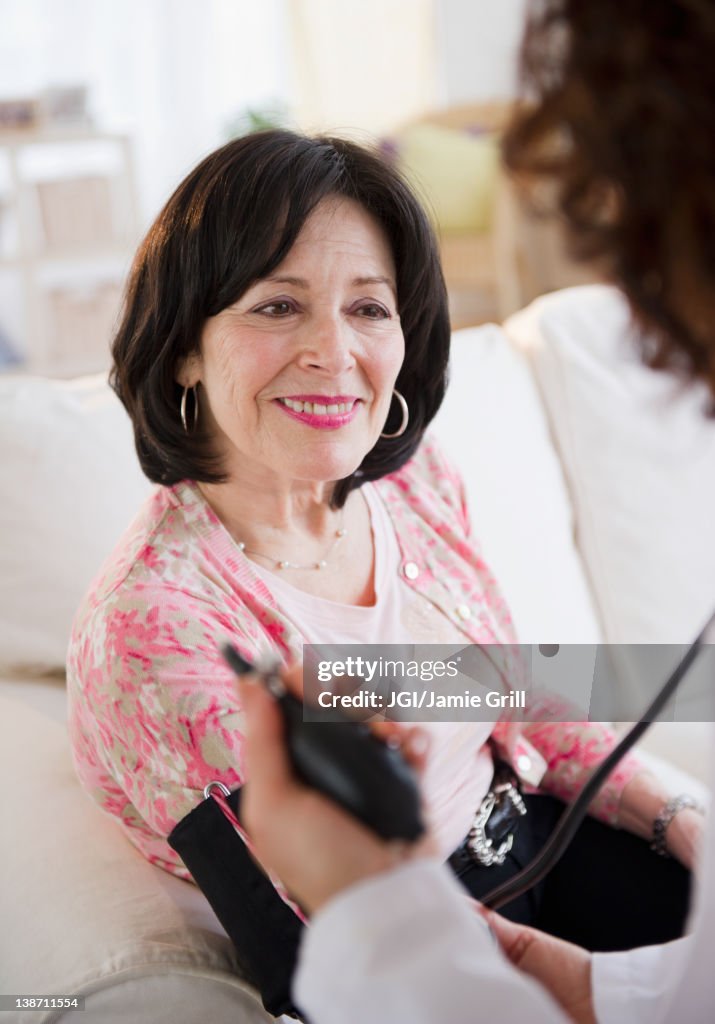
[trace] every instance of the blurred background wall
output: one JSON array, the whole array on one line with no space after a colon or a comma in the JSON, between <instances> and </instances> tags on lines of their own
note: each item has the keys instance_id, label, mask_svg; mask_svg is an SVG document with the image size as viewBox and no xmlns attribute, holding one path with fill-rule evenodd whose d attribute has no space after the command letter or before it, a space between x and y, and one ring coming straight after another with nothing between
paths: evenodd
<instances>
[{"instance_id":1,"label":"blurred background wall","mask_svg":"<svg viewBox=\"0 0 715 1024\"><path fill-rule=\"evenodd\" d=\"M380 145L386 154L401 164L423 196L439 229L456 327L502 316L553 281L528 281L529 246L498 172L498 136L516 89L516 57L526 0L361 0L360 4L315 0L47 0L0 0L0 367L63 375L106 367L110 333L120 305L122 286L135 245L176 184L204 154L236 135L267 124L283 124L305 130L337 130Z\"/></svg>"}]
</instances>

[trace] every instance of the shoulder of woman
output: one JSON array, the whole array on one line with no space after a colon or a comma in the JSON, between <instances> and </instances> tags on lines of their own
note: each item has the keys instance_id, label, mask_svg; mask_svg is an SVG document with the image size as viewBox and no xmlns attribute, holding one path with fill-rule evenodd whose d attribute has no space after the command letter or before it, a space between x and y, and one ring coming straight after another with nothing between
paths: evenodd
<instances>
[{"instance_id":1,"label":"shoulder of woman","mask_svg":"<svg viewBox=\"0 0 715 1024\"><path fill-rule=\"evenodd\" d=\"M470 533L464 486L461 475L437 441L431 435L426 435L412 458L401 468L377 483L388 491L397 492L426 519L432 521L445 519L457 521L460 533Z\"/></svg>"},{"instance_id":2,"label":"shoulder of woman","mask_svg":"<svg viewBox=\"0 0 715 1024\"><path fill-rule=\"evenodd\" d=\"M161 594L174 594L174 602L185 600L206 601L209 606L223 606L227 590L221 587L215 567L229 560L223 551L218 551L215 538L221 532L211 523L206 524L207 513L182 497L182 493L191 496L191 488L184 483L170 487L159 486L150 494L103 563L88 589L80 610L86 614L104 606L140 607Z\"/></svg>"},{"instance_id":3,"label":"shoulder of woman","mask_svg":"<svg viewBox=\"0 0 715 1024\"><path fill-rule=\"evenodd\" d=\"M417 450L410 460L398 470L389 475L388 479L398 482L429 484L436 486L442 496L459 495L463 486L460 472L434 436L428 433L423 438Z\"/></svg>"}]
</instances>

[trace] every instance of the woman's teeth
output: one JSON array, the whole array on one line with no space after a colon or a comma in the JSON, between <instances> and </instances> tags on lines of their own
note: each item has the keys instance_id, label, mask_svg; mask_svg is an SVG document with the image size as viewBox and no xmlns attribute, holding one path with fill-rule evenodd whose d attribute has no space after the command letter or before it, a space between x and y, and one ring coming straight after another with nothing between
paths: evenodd
<instances>
[{"instance_id":1,"label":"woman's teeth","mask_svg":"<svg viewBox=\"0 0 715 1024\"><path fill-rule=\"evenodd\" d=\"M354 401L345 403L329 404L330 405L316 403L297 401L286 398L282 398L278 400L290 409L299 413L307 413L313 415L322 415L331 416L344 414L350 412L354 404Z\"/></svg>"}]
</instances>

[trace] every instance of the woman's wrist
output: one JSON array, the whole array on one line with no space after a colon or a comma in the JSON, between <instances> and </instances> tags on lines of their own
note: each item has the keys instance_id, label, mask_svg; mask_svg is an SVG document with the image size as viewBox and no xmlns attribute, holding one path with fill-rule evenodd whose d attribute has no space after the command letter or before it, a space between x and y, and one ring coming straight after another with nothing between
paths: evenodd
<instances>
[{"instance_id":1,"label":"woman's wrist","mask_svg":"<svg viewBox=\"0 0 715 1024\"><path fill-rule=\"evenodd\" d=\"M617 822L618 827L631 832L647 840L652 840L654 821L670 797L668 792L651 772L645 770L635 775L626 785L622 791Z\"/></svg>"},{"instance_id":2,"label":"woman's wrist","mask_svg":"<svg viewBox=\"0 0 715 1024\"><path fill-rule=\"evenodd\" d=\"M697 861L700 843L703 832L703 810L690 807L685 807L676 813L672 818L665 831L663 839L665 854L673 857L688 867L692 867Z\"/></svg>"},{"instance_id":3,"label":"woman's wrist","mask_svg":"<svg viewBox=\"0 0 715 1024\"><path fill-rule=\"evenodd\" d=\"M695 865L704 824L702 810L689 806L682 806L676 810L672 796L664 788L655 776L648 772L640 772L624 787L619 811L618 826L628 830L652 843L655 837L654 833L655 823L660 820L664 826L663 835L665 852L690 869Z\"/></svg>"}]
</instances>

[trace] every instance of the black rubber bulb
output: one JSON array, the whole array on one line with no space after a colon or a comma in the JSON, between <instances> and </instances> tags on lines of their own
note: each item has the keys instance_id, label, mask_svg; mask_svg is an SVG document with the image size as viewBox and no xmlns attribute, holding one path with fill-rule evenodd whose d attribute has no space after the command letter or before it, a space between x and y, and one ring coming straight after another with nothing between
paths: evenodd
<instances>
[{"instance_id":1,"label":"black rubber bulb","mask_svg":"<svg viewBox=\"0 0 715 1024\"><path fill-rule=\"evenodd\" d=\"M303 702L291 695L275 672L263 673L248 662L231 645L225 644L222 654L238 676L256 673L275 698L285 721L287 745L295 772L304 782L333 800L385 840L414 841L424 833L416 775L401 753L374 736L366 725L354 722L332 709L328 713L315 708L311 713L312 721L304 721Z\"/></svg>"}]
</instances>

